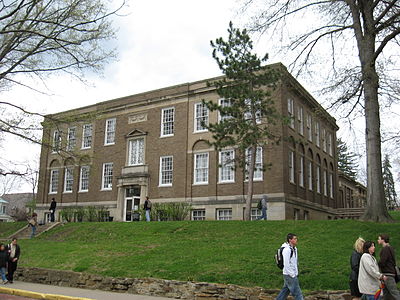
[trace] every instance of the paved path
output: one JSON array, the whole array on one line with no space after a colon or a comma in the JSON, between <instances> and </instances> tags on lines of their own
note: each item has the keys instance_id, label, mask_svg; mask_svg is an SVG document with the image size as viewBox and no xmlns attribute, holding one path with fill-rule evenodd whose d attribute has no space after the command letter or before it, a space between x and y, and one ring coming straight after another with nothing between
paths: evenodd
<instances>
[{"instance_id":1,"label":"paved path","mask_svg":"<svg viewBox=\"0 0 400 300\"><path fill-rule=\"evenodd\" d=\"M41 293L62 295L67 296L88 298L98 300L139 300L167 300L172 298L150 296L138 295L123 293L108 292L96 290L92 290L76 288L53 286L41 284L31 283L19 281L14 281L14 284L1 285L4 287L35 292ZM2 296L0 293L0 299L9 299L7 298L1 298Z\"/></svg>"}]
</instances>

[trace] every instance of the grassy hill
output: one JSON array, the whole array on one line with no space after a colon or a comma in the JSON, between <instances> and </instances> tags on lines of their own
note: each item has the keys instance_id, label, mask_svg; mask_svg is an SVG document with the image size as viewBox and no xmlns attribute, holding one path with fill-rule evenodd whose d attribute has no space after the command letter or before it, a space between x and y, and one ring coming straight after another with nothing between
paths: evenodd
<instances>
[{"instance_id":1,"label":"grassy hill","mask_svg":"<svg viewBox=\"0 0 400 300\"><path fill-rule=\"evenodd\" d=\"M261 286L265 288L280 288L282 284L281 270L276 267L273 257L276 250L284 240L288 232L296 233L298 237L300 280L303 290L334 289L348 289L349 259L355 239L360 235L365 239L376 240L379 233L388 233L392 238L392 245L400 252L400 223L390 224L380 224L347 220L322 221L255 221L251 222L239 221L170 222L96 223L71 223L57 228L33 240L21 240L22 254L20 264L24 266L80 271L116 277L152 277L168 279L201 281L238 284L245 286Z\"/></svg>"},{"instance_id":2,"label":"grassy hill","mask_svg":"<svg viewBox=\"0 0 400 300\"><path fill-rule=\"evenodd\" d=\"M0 239L5 239L23 227L27 225L27 222L0 222Z\"/></svg>"}]
</instances>

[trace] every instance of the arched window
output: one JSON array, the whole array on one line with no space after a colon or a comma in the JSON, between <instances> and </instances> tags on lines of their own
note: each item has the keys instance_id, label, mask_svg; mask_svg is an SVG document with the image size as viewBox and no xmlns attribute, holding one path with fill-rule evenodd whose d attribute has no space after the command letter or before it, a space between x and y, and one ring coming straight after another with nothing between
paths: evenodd
<instances>
[{"instance_id":1,"label":"arched window","mask_svg":"<svg viewBox=\"0 0 400 300\"><path fill-rule=\"evenodd\" d=\"M303 187L304 187L305 163L305 159L304 146L300 144L299 149L300 154L299 157L299 171L298 169L299 175L299 181L298 181L300 186Z\"/></svg>"},{"instance_id":2,"label":"arched window","mask_svg":"<svg viewBox=\"0 0 400 300\"><path fill-rule=\"evenodd\" d=\"M317 193L321 193L321 160L319 155L317 154L316 177L316 183Z\"/></svg>"},{"instance_id":3,"label":"arched window","mask_svg":"<svg viewBox=\"0 0 400 300\"><path fill-rule=\"evenodd\" d=\"M312 191L313 189L313 154L311 150L311 148L308 152L307 157L307 168L306 166L307 172L307 185L309 190Z\"/></svg>"}]
</instances>

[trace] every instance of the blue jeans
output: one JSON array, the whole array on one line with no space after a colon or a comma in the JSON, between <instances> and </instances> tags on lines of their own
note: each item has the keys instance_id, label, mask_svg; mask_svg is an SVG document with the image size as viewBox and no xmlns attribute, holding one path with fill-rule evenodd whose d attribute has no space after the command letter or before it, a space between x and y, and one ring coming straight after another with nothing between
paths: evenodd
<instances>
[{"instance_id":1,"label":"blue jeans","mask_svg":"<svg viewBox=\"0 0 400 300\"><path fill-rule=\"evenodd\" d=\"M363 294L362 299L364 298L365 299L370 300L374 300L374 295ZM378 298L377 300L381 299L382 295L382 292L381 294Z\"/></svg>"},{"instance_id":2,"label":"blue jeans","mask_svg":"<svg viewBox=\"0 0 400 300\"><path fill-rule=\"evenodd\" d=\"M150 210L146 210L145 212L146 220L148 223L150 220L150 213L151 211Z\"/></svg>"},{"instance_id":3,"label":"blue jeans","mask_svg":"<svg viewBox=\"0 0 400 300\"><path fill-rule=\"evenodd\" d=\"M31 237L32 239L35 235L36 231L36 226L30 226L32 227L32 231L30 239Z\"/></svg>"},{"instance_id":4,"label":"blue jeans","mask_svg":"<svg viewBox=\"0 0 400 300\"><path fill-rule=\"evenodd\" d=\"M6 281L7 280L6 275L6 269L5 267L1 267L0 270L1 277L3 281Z\"/></svg>"},{"instance_id":5,"label":"blue jeans","mask_svg":"<svg viewBox=\"0 0 400 300\"><path fill-rule=\"evenodd\" d=\"M277 297L276 300L285 300L291 293L295 300L303 300L303 296L300 288L299 283L297 276L293 278L291 276L287 275L283 275L284 281L284 285Z\"/></svg>"},{"instance_id":6,"label":"blue jeans","mask_svg":"<svg viewBox=\"0 0 400 300\"><path fill-rule=\"evenodd\" d=\"M267 215L266 213L267 209L266 207L262 207L262 215L256 219L258 220L263 219L263 220L267 220Z\"/></svg>"}]
</instances>

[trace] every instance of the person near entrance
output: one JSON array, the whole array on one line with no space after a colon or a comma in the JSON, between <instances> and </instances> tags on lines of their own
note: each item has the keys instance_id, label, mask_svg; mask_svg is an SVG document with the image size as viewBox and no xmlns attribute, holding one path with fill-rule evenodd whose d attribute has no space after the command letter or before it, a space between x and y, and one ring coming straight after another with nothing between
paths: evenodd
<instances>
[{"instance_id":1,"label":"person near entrance","mask_svg":"<svg viewBox=\"0 0 400 300\"><path fill-rule=\"evenodd\" d=\"M50 222L55 222L55 212L57 204L54 197L53 199L52 197L52 202L51 202L49 210L50 212Z\"/></svg>"},{"instance_id":2,"label":"person near entrance","mask_svg":"<svg viewBox=\"0 0 400 300\"><path fill-rule=\"evenodd\" d=\"M144 207L146 219L147 222L151 221L150 217L151 209L152 204L151 201L150 201L148 196L146 196L146 199L144 203Z\"/></svg>"},{"instance_id":3,"label":"person near entrance","mask_svg":"<svg viewBox=\"0 0 400 300\"><path fill-rule=\"evenodd\" d=\"M20 256L20 248L18 244L17 243L17 238L13 238L10 244L6 246L6 250L8 253L8 270L7 275L8 283L13 283L13 275L17 268L18 261Z\"/></svg>"}]
</instances>

